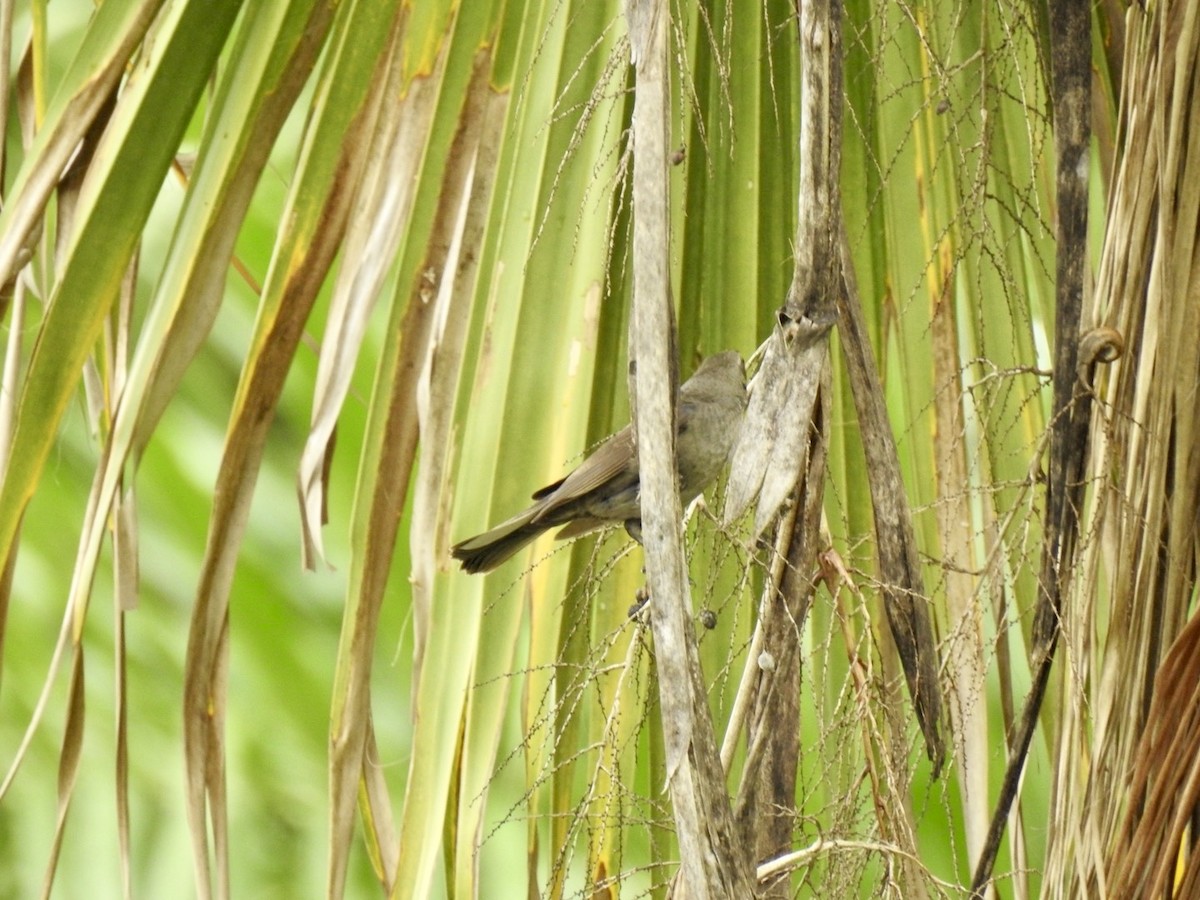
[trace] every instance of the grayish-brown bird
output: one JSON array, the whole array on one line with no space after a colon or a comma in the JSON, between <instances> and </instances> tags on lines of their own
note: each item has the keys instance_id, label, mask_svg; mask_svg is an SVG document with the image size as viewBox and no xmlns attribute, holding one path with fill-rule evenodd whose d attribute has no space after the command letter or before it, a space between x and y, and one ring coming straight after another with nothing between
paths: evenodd
<instances>
[{"instance_id":1,"label":"grayish-brown bird","mask_svg":"<svg viewBox=\"0 0 1200 900\"><path fill-rule=\"evenodd\" d=\"M497 567L546 530L564 524L556 539L574 538L609 524L623 524L636 539L640 533L639 467L631 425L599 443L595 451L566 477L533 493L534 505L488 531L457 544L450 551L468 573L485 572ZM736 438L747 403L744 364L738 352L728 351L708 357L679 390L676 450L682 504L687 505L720 475Z\"/></svg>"}]
</instances>

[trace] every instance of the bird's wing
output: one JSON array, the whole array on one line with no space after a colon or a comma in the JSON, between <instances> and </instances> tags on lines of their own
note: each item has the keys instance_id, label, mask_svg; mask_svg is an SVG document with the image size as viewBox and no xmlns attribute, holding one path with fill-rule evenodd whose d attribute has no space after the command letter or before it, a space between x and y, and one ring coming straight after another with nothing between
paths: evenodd
<instances>
[{"instance_id":1,"label":"bird's wing","mask_svg":"<svg viewBox=\"0 0 1200 900\"><path fill-rule=\"evenodd\" d=\"M634 461L634 450L632 429L628 426L601 443L594 453L584 460L582 464L558 483L544 488L534 496L544 503L546 512L568 501L581 497L611 480L617 475L627 470Z\"/></svg>"},{"instance_id":2,"label":"bird's wing","mask_svg":"<svg viewBox=\"0 0 1200 900\"><path fill-rule=\"evenodd\" d=\"M567 479L564 477L554 482L539 489L532 494L532 499L536 501L542 500L554 493L563 483Z\"/></svg>"}]
</instances>

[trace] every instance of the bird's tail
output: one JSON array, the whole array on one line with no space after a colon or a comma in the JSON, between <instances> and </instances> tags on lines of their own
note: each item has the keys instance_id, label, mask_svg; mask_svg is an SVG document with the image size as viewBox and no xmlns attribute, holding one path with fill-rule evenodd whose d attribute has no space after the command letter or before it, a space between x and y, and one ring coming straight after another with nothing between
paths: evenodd
<instances>
[{"instance_id":1,"label":"bird's tail","mask_svg":"<svg viewBox=\"0 0 1200 900\"><path fill-rule=\"evenodd\" d=\"M462 563L462 568L469 573L487 572L505 562L549 527L545 524L534 524L533 520L540 507L534 507L484 533L459 543L451 548L451 555Z\"/></svg>"}]
</instances>

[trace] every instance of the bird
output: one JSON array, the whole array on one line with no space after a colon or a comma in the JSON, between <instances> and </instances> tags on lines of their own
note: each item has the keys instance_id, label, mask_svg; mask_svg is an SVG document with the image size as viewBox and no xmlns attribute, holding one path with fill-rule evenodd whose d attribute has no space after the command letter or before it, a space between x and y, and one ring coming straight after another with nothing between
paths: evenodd
<instances>
[{"instance_id":1,"label":"bird","mask_svg":"<svg viewBox=\"0 0 1200 900\"><path fill-rule=\"evenodd\" d=\"M579 466L563 478L533 493L533 505L489 530L453 545L451 554L467 573L485 573L499 566L548 529L565 525L555 536L560 540L580 536L607 525L622 524L639 543L641 526L639 463L631 424L602 441ZM747 404L744 361L736 351L726 351L707 357L680 389L678 398L676 453L681 501L686 506L716 480L726 463L738 433Z\"/></svg>"}]
</instances>

